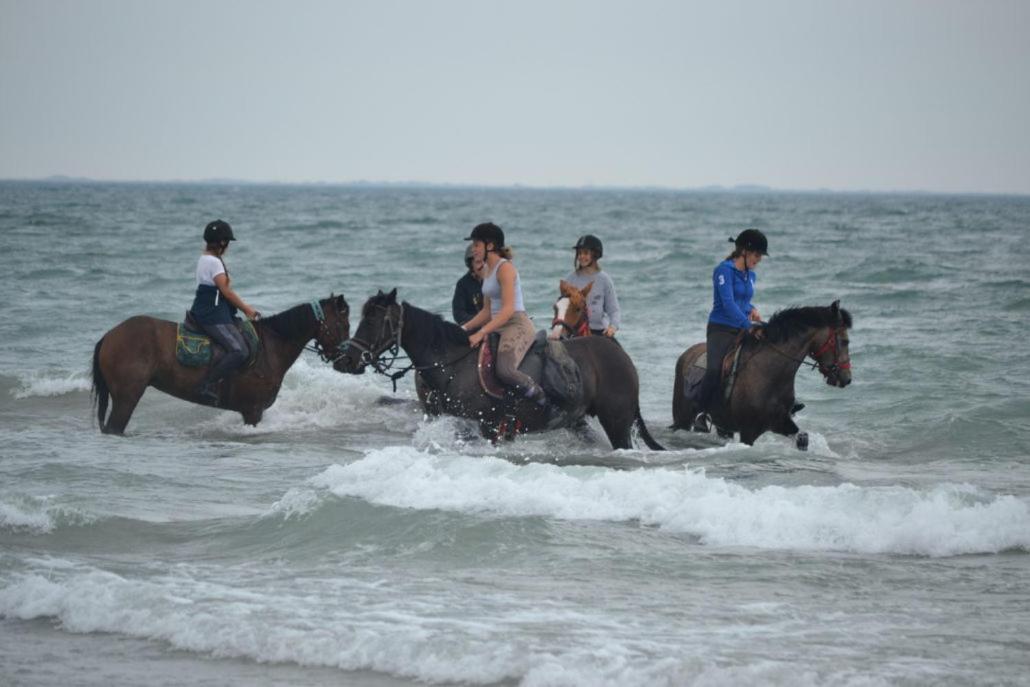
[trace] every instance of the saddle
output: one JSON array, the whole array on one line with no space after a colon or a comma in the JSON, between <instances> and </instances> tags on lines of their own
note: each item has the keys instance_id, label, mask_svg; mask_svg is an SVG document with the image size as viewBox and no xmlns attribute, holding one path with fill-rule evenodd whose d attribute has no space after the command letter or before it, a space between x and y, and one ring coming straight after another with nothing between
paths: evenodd
<instances>
[{"instance_id":1,"label":"saddle","mask_svg":"<svg viewBox=\"0 0 1030 687\"><path fill-rule=\"evenodd\" d=\"M182 322L177 325L175 354L177 362L186 367L203 367L209 365L217 358L224 354L222 347L213 343L211 339L195 321L189 311ZM243 367L249 367L253 365L260 350L260 341L256 330L252 322L248 320L236 320L235 324L243 336L247 344L249 356Z\"/></svg>"},{"instance_id":2,"label":"saddle","mask_svg":"<svg viewBox=\"0 0 1030 687\"><path fill-rule=\"evenodd\" d=\"M561 342L548 340L546 331L540 330L537 334L532 345L519 366L519 370L530 377L540 385L551 399L568 412L581 415L585 412L583 401L584 389L579 367ZM480 348L477 367L480 383L485 393L496 399L504 399L508 389L496 376L495 364L500 334L490 333Z\"/></svg>"},{"instance_id":3,"label":"saddle","mask_svg":"<svg viewBox=\"0 0 1030 687\"><path fill-rule=\"evenodd\" d=\"M721 369L720 384L723 389L723 401L728 401L731 396L739 367L740 356L743 346L743 335L741 335L733 346L723 359ZM684 382L684 393L687 398L696 400L700 392L701 385L707 369L707 351L700 354L687 370Z\"/></svg>"}]
</instances>

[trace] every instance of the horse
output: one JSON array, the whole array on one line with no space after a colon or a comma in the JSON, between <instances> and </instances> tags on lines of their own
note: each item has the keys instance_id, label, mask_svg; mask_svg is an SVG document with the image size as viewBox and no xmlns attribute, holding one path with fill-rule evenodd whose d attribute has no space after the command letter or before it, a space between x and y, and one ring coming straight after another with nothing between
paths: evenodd
<instances>
[{"instance_id":1,"label":"horse","mask_svg":"<svg viewBox=\"0 0 1030 687\"><path fill-rule=\"evenodd\" d=\"M92 365L92 395L102 433L122 435L138 402L149 385L172 396L195 403L214 406L214 402L197 394L196 388L207 371L207 367L185 367L176 360L177 323L138 314L125 320L104 334L95 346ZM238 370L222 382L222 392L215 407L240 412L246 425L257 425L266 409L275 401L284 376L310 340L315 339L314 349L326 363L334 361L341 345L349 336L349 307L343 296L332 295L326 299L298 305L275 315L255 321L260 350L252 366ZM109 399L113 401L110 417L107 413Z\"/></svg>"},{"instance_id":2,"label":"horse","mask_svg":"<svg viewBox=\"0 0 1030 687\"><path fill-rule=\"evenodd\" d=\"M411 369L419 371L432 399L423 399L423 405L429 411L477 420L483 437L496 441L510 420L523 431L532 432L547 430L545 412L531 400L516 398L501 401L487 394L482 388L478 373L478 350L470 347L467 333L458 326L407 302L397 303L395 289L388 293L380 291L363 305L361 318L354 335L343 347L341 357L332 364L340 372L359 374L368 366L387 375L402 348L412 361L406 369L389 375L395 381ZM663 450L649 433L639 411L637 372L630 358L618 344L604 337L584 337L563 343L578 369L582 380L584 413L598 418L613 448L631 449L631 430L634 424L647 446L653 450Z\"/></svg>"},{"instance_id":3,"label":"horse","mask_svg":"<svg viewBox=\"0 0 1030 687\"><path fill-rule=\"evenodd\" d=\"M562 279L559 286L560 290L560 296L554 305L554 316L552 320L552 328L547 337L552 340L566 339L583 336L590 336L588 306L587 297L593 286L593 281L580 289Z\"/></svg>"},{"instance_id":4,"label":"horse","mask_svg":"<svg viewBox=\"0 0 1030 687\"><path fill-rule=\"evenodd\" d=\"M719 400L710 413L719 435L727 438L738 432L743 443L750 445L762 434L768 431L795 438L797 448L806 450L808 438L790 418L795 403L794 380L799 367L804 364L819 369L828 384L843 389L852 381L848 331L852 325L852 316L835 301L829 307L797 307L777 312L761 331L760 338L748 335L743 338L731 395L726 400L724 390L720 387ZM676 362L673 401L673 429L690 429L699 410L696 401L685 395L687 374L694 362L706 349L705 343L697 343L683 353ZM810 356L815 363L805 361ZM727 359L735 354L731 351Z\"/></svg>"}]
</instances>

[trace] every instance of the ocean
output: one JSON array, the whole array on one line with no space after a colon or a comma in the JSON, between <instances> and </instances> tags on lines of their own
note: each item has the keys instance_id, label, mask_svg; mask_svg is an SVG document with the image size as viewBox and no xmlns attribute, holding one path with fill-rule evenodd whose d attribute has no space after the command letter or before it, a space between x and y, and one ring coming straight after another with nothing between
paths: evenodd
<instances>
[{"instance_id":1,"label":"ocean","mask_svg":"<svg viewBox=\"0 0 1030 687\"><path fill-rule=\"evenodd\" d=\"M1030 363L1026 338L1030 315L1030 197L757 192L1 182L0 263L5 292L0 345L0 685L410 685L1014 685L1030 683ZM514 247L529 314L544 328L579 234L598 234L624 312L620 340L640 372L642 415L667 452L611 450L595 420L588 438L561 430L494 445L469 436L461 420L424 418L408 376L395 392L383 376L344 376L306 352L286 376L279 398L255 429L235 414L192 405L150 389L121 438L100 434L91 405L89 368L94 345L107 330L135 313L179 320L191 303L203 225L218 216L232 223L238 238L226 256L236 290L266 315L334 293L346 295L356 323L363 301L381 288L445 317L463 265L464 238L477 222L497 221ZM712 270L731 248L726 238L751 225L768 234L771 254L759 267L755 304L767 318L780 308L840 302L852 315L853 384L829 388L818 373L802 368L797 379L801 426L812 438L809 452L798 452L787 438L767 433L753 446L669 429L676 357L705 334Z\"/></svg>"}]
</instances>

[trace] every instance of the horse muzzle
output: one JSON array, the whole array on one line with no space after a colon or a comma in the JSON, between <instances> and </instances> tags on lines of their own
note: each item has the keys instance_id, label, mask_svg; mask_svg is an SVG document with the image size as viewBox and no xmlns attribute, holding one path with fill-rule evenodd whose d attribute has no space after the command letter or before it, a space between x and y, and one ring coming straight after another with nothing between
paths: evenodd
<instances>
[{"instance_id":1,"label":"horse muzzle","mask_svg":"<svg viewBox=\"0 0 1030 687\"><path fill-rule=\"evenodd\" d=\"M333 368L335 371L349 374L363 374L368 363L365 358L368 353L359 351L345 343L341 346L340 355L333 363Z\"/></svg>"}]
</instances>

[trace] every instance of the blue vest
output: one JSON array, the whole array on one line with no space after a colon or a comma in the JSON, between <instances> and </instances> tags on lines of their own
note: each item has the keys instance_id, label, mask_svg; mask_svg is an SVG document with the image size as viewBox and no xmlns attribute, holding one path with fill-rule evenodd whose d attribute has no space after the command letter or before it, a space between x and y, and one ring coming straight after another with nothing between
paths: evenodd
<instances>
[{"instance_id":1,"label":"blue vest","mask_svg":"<svg viewBox=\"0 0 1030 687\"><path fill-rule=\"evenodd\" d=\"M202 325L227 324L232 323L237 310L224 297L216 286L201 284L197 286L195 298L190 310L196 322Z\"/></svg>"}]
</instances>

